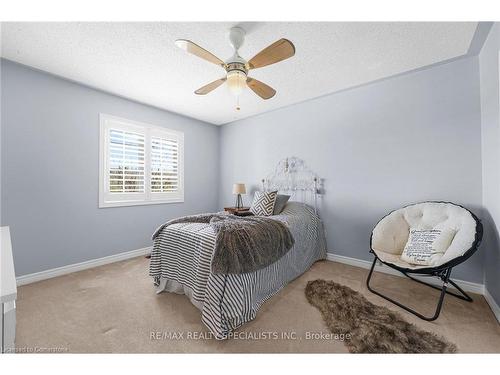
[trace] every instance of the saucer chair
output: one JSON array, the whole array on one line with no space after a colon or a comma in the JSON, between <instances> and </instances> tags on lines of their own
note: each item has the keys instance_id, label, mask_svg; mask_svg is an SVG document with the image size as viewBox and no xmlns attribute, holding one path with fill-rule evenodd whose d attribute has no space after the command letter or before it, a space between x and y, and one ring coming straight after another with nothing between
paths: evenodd
<instances>
[{"instance_id":1,"label":"saucer chair","mask_svg":"<svg viewBox=\"0 0 500 375\"><path fill-rule=\"evenodd\" d=\"M440 314L445 295L448 294L472 303L472 298L464 291L450 278L452 269L467 260L478 248L481 242L483 234L483 227L480 221L472 212L461 206L446 202L421 202L393 211L381 219L372 231L370 242L370 252L375 256L366 282L369 290L375 294L391 302L422 319L429 321L436 320ZM392 299L373 289L370 284L374 268L377 261L398 271L407 277L417 282L441 291L434 316L428 317ZM456 233L450 245L439 259L433 261L433 265L416 265L405 262L401 259L401 255L408 240L410 228L427 229L453 229ZM438 277L442 283L441 288L412 277L412 275L417 276ZM447 290L448 283L457 289L458 294Z\"/></svg>"}]
</instances>

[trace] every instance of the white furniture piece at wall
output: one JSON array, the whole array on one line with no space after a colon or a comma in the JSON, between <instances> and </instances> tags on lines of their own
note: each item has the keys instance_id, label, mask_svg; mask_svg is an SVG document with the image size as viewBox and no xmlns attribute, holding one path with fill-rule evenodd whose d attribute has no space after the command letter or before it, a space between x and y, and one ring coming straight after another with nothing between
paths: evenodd
<instances>
[{"instance_id":1,"label":"white furniture piece at wall","mask_svg":"<svg viewBox=\"0 0 500 375\"><path fill-rule=\"evenodd\" d=\"M3 353L14 350L15 338L16 316L16 306L17 290L15 274L12 254L12 250L9 227L0 227L0 296L1 308L0 331L0 346Z\"/></svg>"}]
</instances>

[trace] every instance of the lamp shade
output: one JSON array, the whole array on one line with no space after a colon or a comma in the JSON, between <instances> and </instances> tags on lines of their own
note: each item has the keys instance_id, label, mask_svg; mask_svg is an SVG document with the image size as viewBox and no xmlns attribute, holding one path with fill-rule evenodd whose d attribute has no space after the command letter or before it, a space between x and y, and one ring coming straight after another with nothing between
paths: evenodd
<instances>
[{"instance_id":1,"label":"lamp shade","mask_svg":"<svg viewBox=\"0 0 500 375\"><path fill-rule=\"evenodd\" d=\"M241 183L236 183L234 184L233 185L233 194L246 194L246 189L245 184Z\"/></svg>"}]
</instances>

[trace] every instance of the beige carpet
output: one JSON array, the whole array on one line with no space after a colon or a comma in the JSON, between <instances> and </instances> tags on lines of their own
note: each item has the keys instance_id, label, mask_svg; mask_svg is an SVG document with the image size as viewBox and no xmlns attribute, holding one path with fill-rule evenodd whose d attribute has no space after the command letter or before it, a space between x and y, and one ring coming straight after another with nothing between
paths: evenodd
<instances>
[{"instance_id":1,"label":"beige carpet","mask_svg":"<svg viewBox=\"0 0 500 375\"><path fill-rule=\"evenodd\" d=\"M329 333L317 309L308 304L303 291L307 281L322 278L340 283L360 292L372 302L400 312L406 319L422 328L439 334L457 345L459 352L500 352L500 328L482 295L473 295L473 304L447 296L441 316L436 322L424 322L367 291L365 284L367 270L327 261L318 262L307 272L263 305L256 319L241 328L237 339L218 341L208 338L199 339L195 335L209 335L200 318L200 313L185 296L166 293L156 295L150 279L147 275L148 260L142 257L130 260L104 266L20 287L19 291L16 347L21 350L84 352L113 352L117 353L134 352L191 352L313 352L348 353L339 337L320 337L321 333ZM414 306L429 314L438 292L402 278L376 273L373 285L409 304L414 301Z\"/></svg>"}]
</instances>

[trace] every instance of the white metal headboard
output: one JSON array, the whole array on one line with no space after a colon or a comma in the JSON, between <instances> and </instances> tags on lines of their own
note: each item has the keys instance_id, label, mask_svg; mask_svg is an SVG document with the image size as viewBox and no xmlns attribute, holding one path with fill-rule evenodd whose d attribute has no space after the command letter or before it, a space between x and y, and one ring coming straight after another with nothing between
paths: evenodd
<instances>
[{"instance_id":1,"label":"white metal headboard","mask_svg":"<svg viewBox=\"0 0 500 375\"><path fill-rule=\"evenodd\" d=\"M313 202L315 213L317 210L317 200L320 193L319 186L320 181L317 175L308 168L303 160L295 157L288 157L279 161L272 173L265 178L261 180L263 191L277 191L290 194L292 199L299 199L304 203L309 203L308 198Z\"/></svg>"}]
</instances>

